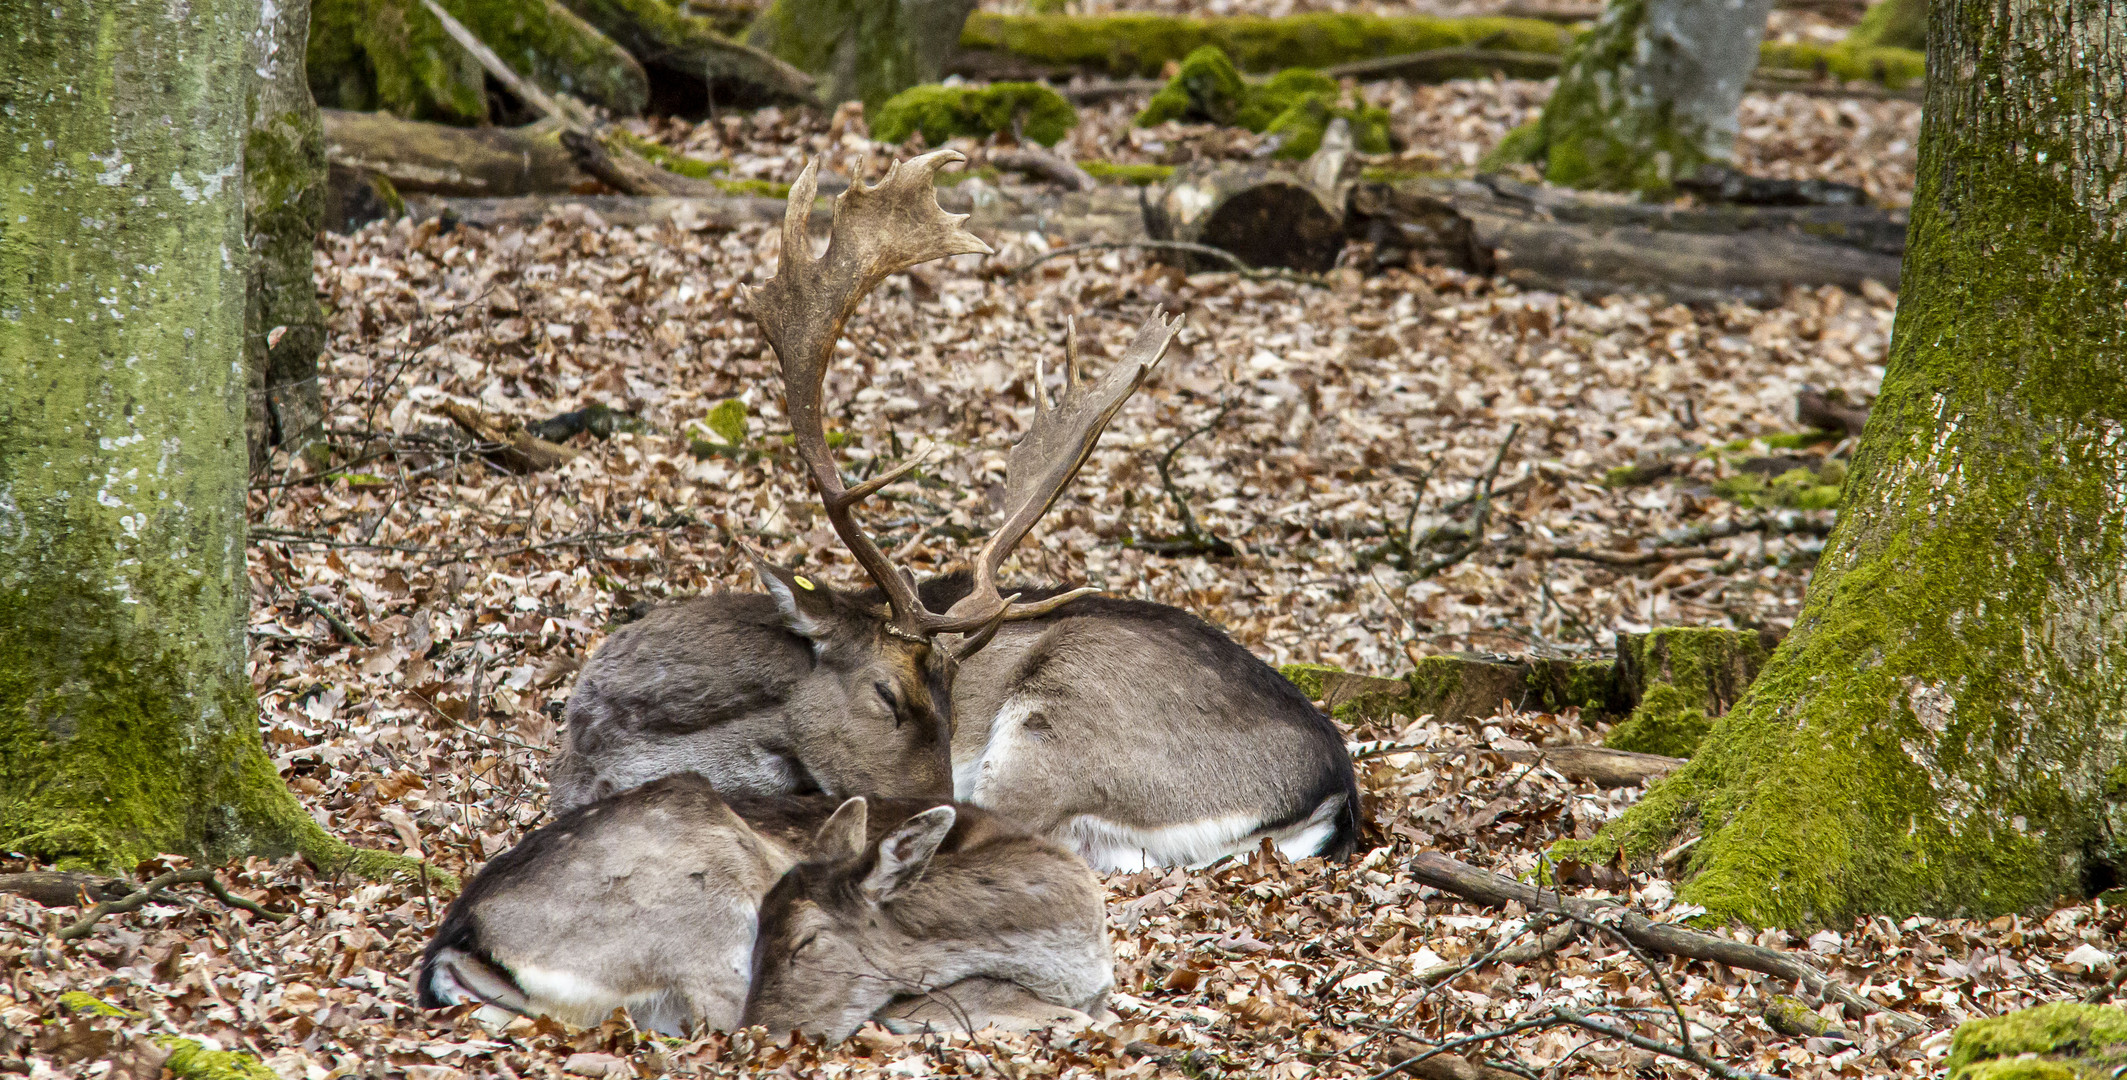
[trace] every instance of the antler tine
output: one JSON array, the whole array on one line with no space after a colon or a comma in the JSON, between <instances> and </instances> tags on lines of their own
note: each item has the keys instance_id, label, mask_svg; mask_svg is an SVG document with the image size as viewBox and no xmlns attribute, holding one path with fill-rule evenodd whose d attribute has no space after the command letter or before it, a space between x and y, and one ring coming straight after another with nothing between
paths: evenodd
<instances>
[{"instance_id":1,"label":"antler tine","mask_svg":"<svg viewBox=\"0 0 2127 1080\"><path fill-rule=\"evenodd\" d=\"M1066 358L1066 389L1076 387L1080 381L1080 360L1079 343L1074 317L1066 316L1066 327L1065 352Z\"/></svg>"},{"instance_id":2,"label":"antler tine","mask_svg":"<svg viewBox=\"0 0 2127 1080\"><path fill-rule=\"evenodd\" d=\"M1026 435L1013 447L1009 455L1004 520L975 556L973 591L931 624L934 632L967 633L995 621L1012 621L1039 616L1095 589L1082 589L1030 604L1014 604L999 594L995 577L1002 561L1051 506L1088 458L1102 431L1125 400L1138 388L1162 356L1183 320L1178 316L1170 323L1157 308L1140 329L1122 359L1099 381L1072 383L1048 411L1038 414Z\"/></svg>"},{"instance_id":3,"label":"antler tine","mask_svg":"<svg viewBox=\"0 0 2127 1080\"><path fill-rule=\"evenodd\" d=\"M988 245L961 227L967 215L948 214L937 205L932 176L946 164L966 160L956 151L942 150L895 164L877 185L853 184L836 199L828 248L814 258L808 228L817 183L818 161L809 162L793 185L784 218L782 251L777 274L766 285L743 294L779 360L796 450L808 466L830 524L867 573L886 594L896 622L906 631L920 631L930 614L921 606L914 588L851 516L853 506L885 484L882 480L847 489L825 439L823 402L824 376L843 327L863 297L888 275L918 264L951 255L990 252Z\"/></svg>"}]
</instances>

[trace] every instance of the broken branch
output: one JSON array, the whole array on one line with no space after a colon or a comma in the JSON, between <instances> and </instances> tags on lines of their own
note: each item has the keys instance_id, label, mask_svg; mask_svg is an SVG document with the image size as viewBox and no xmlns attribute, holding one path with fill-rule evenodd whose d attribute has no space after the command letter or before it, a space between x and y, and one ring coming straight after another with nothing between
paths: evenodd
<instances>
[{"instance_id":1,"label":"broken branch","mask_svg":"<svg viewBox=\"0 0 2127 1080\"><path fill-rule=\"evenodd\" d=\"M1707 961L1753 971L1799 984L1810 992L1866 1012L1879 1013L1901 1031L1926 1030L1926 1023L1870 1001L1789 954L1695 931L1673 923L1657 923L1640 914L1614 905L1572 899L1429 852L1420 852L1408 864L1412 874L1423 883L1486 906L1501 906L1515 900L1531 911L1552 911L1613 926L1635 944L1654 952Z\"/></svg>"}]
</instances>

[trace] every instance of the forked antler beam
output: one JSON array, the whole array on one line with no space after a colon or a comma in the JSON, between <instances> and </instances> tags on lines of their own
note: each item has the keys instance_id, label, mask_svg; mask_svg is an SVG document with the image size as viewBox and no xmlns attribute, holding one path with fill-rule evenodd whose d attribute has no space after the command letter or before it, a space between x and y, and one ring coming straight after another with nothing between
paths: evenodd
<instances>
[{"instance_id":1,"label":"forked antler beam","mask_svg":"<svg viewBox=\"0 0 2127 1080\"><path fill-rule=\"evenodd\" d=\"M945 164L965 160L957 151L941 150L895 165L877 185L854 184L836 200L829 245L823 255L812 257L807 223L817 188L817 162L808 164L789 194L778 274L745 298L779 359L796 450L807 464L833 529L886 596L896 629L912 635L975 634L968 648L978 647L1001 622L1038 616L1089 590L1079 590L1040 603L1021 606L998 594L995 578L1003 559L1055 500L1089 455L1101 431L1161 356L1181 321L1168 323L1158 312L1146 323L1121 362L1094 386L1081 384L1074 333L1067 345L1067 383L1060 401L1051 407L1037 372L1036 417L1027 435L1010 451L1005 519L975 558L975 589L946 613L934 613L920 603L912 577L893 563L852 516L855 505L920 465L920 458L851 488L845 484L825 439L823 393L825 372L842 329L862 297L890 274L936 258L991 250L961 226L967 215L946 214L937 204L932 177Z\"/></svg>"}]
</instances>

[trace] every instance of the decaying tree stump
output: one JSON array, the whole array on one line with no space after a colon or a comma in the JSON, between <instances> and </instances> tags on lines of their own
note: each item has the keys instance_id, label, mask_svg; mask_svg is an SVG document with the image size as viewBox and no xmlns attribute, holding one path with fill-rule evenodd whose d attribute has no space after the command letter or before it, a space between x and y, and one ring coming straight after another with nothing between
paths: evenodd
<instances>
[{"instance_id":1,"label":"decaying tree stump","mask_svg":"<svg viewBox=\"0 0 2127 1080\"><path fill-rule=\"evenodd\" d=\"M1251 267L1282 267L1318 273L1332 268L1345 243L1342 207L1291 170L1255 164L1223 164L1208 168L1179 171L1155 196L1148 195L1144 212L1146 232L1154 239L1193 242L1229 251ZM1200 256L1187 256L1193 269L1215 269Z\"/></svg>"},{"instance_id":2,"label":"decaying tree stump","mask_svg":"<svg viewBox=\"0 0 2127 1080\"><path fill-rule=\"evenodd\" d=\"M1621 696L1635 703L1629 717L1610 733L1603 744L1610 748L1682 758L1691 756L1718 716L1724 715L1742 697L1770 655L1777 639L1768 634L1703 627L1668 627L1641 634L1619 634L1615 672Z\"/></svg>"}]
</instances>

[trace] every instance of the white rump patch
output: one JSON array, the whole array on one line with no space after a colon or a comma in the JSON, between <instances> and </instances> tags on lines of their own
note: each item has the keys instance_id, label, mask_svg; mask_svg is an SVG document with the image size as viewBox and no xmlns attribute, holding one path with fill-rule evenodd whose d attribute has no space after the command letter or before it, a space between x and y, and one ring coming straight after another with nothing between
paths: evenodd
<instances>
[{"instance_id":1,"label":"white rump patch","mask_svg":"<svg viewBox=\"0 0 2127 1080\"><path fill-rule=\"evenodd\" d=\"M1147 829L1122 825L1091 815L1080 815L1067 822L1057 836L1097 870L1129 872L1160 866L1200 867L1228 856L1251 854L1266 835L1286 858L1295 860L1318 854L1335 834L1335 818L1345 799L1341 794L1324 801L1307 819L1274 831L1263 831L1260 816L1247 814L1222 815Z\"/></svg>"},{"instance_id":2,"label":"white rump patch","mask_svg":"<svg viewBox=\"0 0 2127 1080\"><path fill-rule=\"evenodd\" d=\"M991 720L987 740L981 755L954 765L954 797L958 801L984 805L983 796L992 785L996 775L1010 758L1020 738L1020 728L1035 712L1037 702L1031 699L1017 698L1007 702Z\"/></svg>"}]
</instances>

